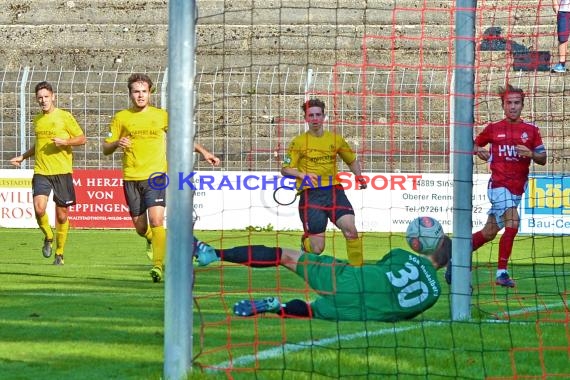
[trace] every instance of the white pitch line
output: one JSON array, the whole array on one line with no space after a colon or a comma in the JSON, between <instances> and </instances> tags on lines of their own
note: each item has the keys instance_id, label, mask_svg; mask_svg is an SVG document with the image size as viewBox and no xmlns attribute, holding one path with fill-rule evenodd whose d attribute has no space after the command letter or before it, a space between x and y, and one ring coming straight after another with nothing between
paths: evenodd
<instances>
[{"instance_id":1,"label":"white pitch line","mask_svg":"<svg viewBox=\"0 0 570 380\"><path fill-rule=\"evenodd\" d=\"M231 361L227 361L214 365L205 372L215 372L232 368L248 365L257 361L270 359L281 356L287 353L298 352L316 344L321 345L326 345L343 341L351 341L351 340L384 335L390 333L396 333L408 331L420 328L447 324L448 322L440 321L442 322L428 322L406 327L394 328L390 328L369 332L362 332L321 339L314 341L306 341L298 343L289 343L269 349L261 351L255 355L247 355L238 357ZM526 313L532 311L537 311L560 306L565 306L564 302L561 302L533 308L525 308L508 313L501 313L504 315L516 315ZM481 322L489 322L496 323L500 322L509 323L509 321L504 321L493 319L491 320L484 320ZM520 324L524 323L523 321L514 323ZM535 323L533 322L526 322L527 323Z\"/></svg>"},{"instance_id":2,"label":"white pitch line","mask_svg":"<svg viewBox=\"0 0 570 380\"><path fill-rule=\"evenodd\" d=\"M511 312L510 311L499 313L496 315L499 317L505 317L514 316L531 312L546 310L550 308L553 308L561 306L568 306L566 307L570 306L565 304L564 302L557 302L557 303L542 305L535 307L524 307L521 309L515 310Z\"/></svg>"},{"instance_id":3,"label":"white pitch line","mask_svg":"<svg viewBox=\"0 0 570 380\"><path fill-rule=\"evenodd\" d=\"M277 347L261 351L256 355L247 355L238 357L234 360L220 363L212 366L216 368L209 368L206 372L213 372L223 369L239 366L243 366L261 360L265 360L281 356L286 353L290 353L305 350L308 346L312 346L316 344L321 345L326 345L343 341L351 341L351 340L384 335L390 333L397 333L416 329L420 327L443 324L443 322L428 322L422 325L418 324L413 326L396 328L390 328L369 332L362 332L321 339L314 341L307 341L296 343L290 343Z\"/></svg>"}]
</instances>

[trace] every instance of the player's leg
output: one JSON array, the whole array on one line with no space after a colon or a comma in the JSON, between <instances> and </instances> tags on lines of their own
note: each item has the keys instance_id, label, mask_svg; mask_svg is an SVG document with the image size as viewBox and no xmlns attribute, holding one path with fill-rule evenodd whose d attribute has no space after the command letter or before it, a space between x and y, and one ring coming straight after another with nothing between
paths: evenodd
<instances>
[{"instance_id":1,"label":"player's leg","mask_svg":"<svg viewBox=\"0 0 570 380\"><path fill-rule=\"evenodd\" d=\"M567 52L568 40L567 40L564 42L559 44L558 50L560 62L559 62L565 69L565 63Z\"/></svg>"},{"instance_id":2,"label":"player's leg","mask_svg":"<svg viewBox=\"0 0 570 380\"><path fill-rule=\"evenodd\" d=\"M312 233L308 232L303 234L302 239L302 247L305 252L319 254L323 252L325 247L326 236L325 232L319 233Z\"/></svg>"},{"instance_id":3,"label":"player's leg","mask_svg":"<svg viewBox=\"0 0 570 380\"><path fill-rule=\"evenodd\" d=\"M226 249L215 249L207 244L195 238L194 237L197 254L198 266L205 266L216 261L223 261L235 263L253 267L269 267L281 265L296 273L297 269L297 264L303 252L291 249L276 247L269 247L262 245L255 245L239 246ZM329 257L330 258L325 260L333 259Z\"/></svg>"},{"instance_id":4,"label":"player's leg","mask_svg":"<svg viewBox=\"0 0 570 380\"><path fill-rule=\"evenodd\" d=\"M277 247L269 247L262 245L255 245L241 246L225 249L215 249L202 241L195 239L197 261L199 266L205 266L217 261L223 261L235 263L253 267L269 267L281 265L282 251L287 250Z\"/></svg>"},{"instance_id":5,"label":"player's leg","mask_svg":"<svg viewBox=\"0 0 570 380\"><path fill-rule=\"evenodd\" d=\"M125 199L129 208L129 211L133 224L138 235L145 238L145 252L148 258L152 261L152 231L149 224L147 222L147 217L146 212L147 208L143 196L144 187L141 186L140 181L123 181L123 188Z\"/></svg>"},{"instance_id":6,"label":"player's leg","mask_svg":"<svg viewBox=\"0 0 570 380\"><path fill-rule=\"evenodd\" d=\"M362 242L355 225L355 216L354 211L343 189L338 186L334 186L332 193L332 202L333 208L331 211L331 220L342 232L346 240L347 256L350 264L354 266L363 266L363 253Z\"/></svg>"},{"instance_id":7,"label":"player's leg","mask_svg":"<svg viewBox=\"0 0 570 380\"><path fill-rule=\"evenodd\" d=\"M166 189L156 189L150 186L149 181L139 181L139 186L142 196L144 205L147 210L148 218L148 222L150 226L152 237L151 243L153 253L152 257L153 267L150 274L154 282L158 282L162 280L162 272L164 267L166 252L166 230L164 226L164 220L166 201ZM148 225L144 231L144 235L148 235Z\"/></svg>"},{"instance_id":8,"label":"player's leg","mask_svg":"<svg viewBox=\"0 0 570 380\"><path fill-rule=\"evenodd\" d=\"M285 318L292 317L301 317L312 318L312 312L310 304L300 299L295 299L291 300L286 303L281 303L277 297L267 297L260 300L250 300L248 299L237 302L233 307L234 313L239 316L246 317L269 312L276 313L280 316Z\"/></svg>"},{"instance_id":9,"label":"player's leg","mask_svg":"<svg viewBox=\"0 0 570 380\"><path fill-rule=\"evenodd\" d=\"M492 207L488 212L488 218L483 228L472 235L472 251L475 251L488 242L493 240L501 229L504 227L502 223L502 216L505 210L505 191L508 191L504 188L496 188L492 189L488 189L487 195Z\"/></svg>"},{"instance_id":10,"label":"player's leg","mask_svg":"<svg viewBox=\"0 0 570 380\"><path fill-rule=\"evenodd\" d=\"M152 206L147 210L150 227L152 233L153 266L163 268L166 254L166 230L164 226L164 222L165 206Z\"/></svg>"},{"instance_id":11,"label":"player's leg","mask_svg":"<svg viewBox=\"0 0 570 380\"><path fill-rule=\"evenodd\" d=\"M145 237L144 233L150 228L148 221L147 213L146 211L142 214L137 216L133 215L131 210L131 217L136 230L139 236ZM162 263L159 265L155 265L155 256L153 251L152 259L153 263L153 267L151 268L150 275L153 282L158 282L162 281L163 275L163 267ZM154 237L152 241L155 241Z\"/></svg>"},{"instance_id":12,"label":"player's leg","mask_svg":"<svg viewBox=\"0 0 570 380\"><path fill-rule=\"evenodd\" d=\"M565 62L566 62L567 49L570 30L570 13L566 12L559 12L557 15L557 28L558 46L558 50L559 62L552 67L552 71L561 73L566 72Z\"/></svg>"},{"instance_id":13,"label":"player's leg","mask_svg":"<svg viewBox=\"0 0 570 380\"><path fill-rule=\"evenodd\" d=\"M507 269L508 265L508 261L512 253L513 244L518 231L520 220L517 207L512 207L507 209L503 215L503 221L505 226L505 230L499 241L499 254L496 277L497 279L496 284L507 287L515 287L515 282L510 277Z\"/></svg>"},{"instance_id":14,"label":"player's leg","mask_svg":"<svg viewBox=\"0 0 570 380\"><path fill-rule=\"evenodd\" d=\"M63 265L64 261L63 257L69 229L68 212L68 207L73 205L76 203L76 199L72 175L70 174L62 174L48 177L53 187L54 195L54 201L56 205L56 256L54 262L55 265Z\"/></svg>"},{"instance_id":15,"label":"player's leg","mask_svg":"<svg viewBox=\"0 0 570 380\"><path fill-rule=\"evenodd\" d=\"M48 196L42 195L38 195L33 197L34 210L37 223L44 236L44 239L42 249L42 253L44 257L49 258L52 254L52 248L54 236L53 232L50 225L49 218L46 211L47 206L48 202Z\"/></svg>"},{"instance_id":16,"label":"player's leg","mask_svg":"<svg viewBox=\"0 0 570 380\"><path fill-rule=\"evenodd\" d=\"M488 242L493 240L496 236L499 231L500 231L499 224L494 214L490 214L483 228L472 235L472 251L475 251Z\"/></svg>"},{"instance_id":17,"label":"player's leg","mask_svg":"<svg viewBox=\"0 0 570 380\"><path fill-rule=\"evenodd\" d=\"M272 313L279 313L281 309L282 305L277 297L268 297L258 300L246 299L236 302L233 307L234 314L243 317L247 317L265 313L269 312Z\"/></svg>"},{"instance_id":18,"label":"player's leg","mask_svg":"<svg viewBox=\"0 0 570 380\"><path fill-rule=\"evenodd\" d=\"M153 260L152 238L152 231L151 226L147 224L146 232L144 233L144 237L146 240L146 247L145 251L148 259L151 261Z\"/></svg>"},{"instance_id":19,"label":"player's leg","mask_svg":"<svg viewBox=\"0 0 570 380\"><path fill-rule=\"evenodd\" d=\"M363 266L363 254L362 241L357 232L355 225L355 218L354 214L346 214L338 219L336 224L341 230L346 240L347 257L350 264L354 266Z\"/></svg>"},{"instance_id":20,"label":"player's leg","mask_svg":"<svg viewBox=\"0 0 570 380\"><path fill-rule=\"evenodd\" d=\"M56 246L55 258L53 264L56 265L64 265L64 250L67 239L69 227L68 214L68 208L57 205L56 206Z\"/></svg>"},{"instance_id":21,"label":"player's leg","mask_svg":"<svg viewBox=\"0 0 570 380\"><path fill-rule=\"evenodd\" d=\"M160 228L153 228L153 225L149 223L150 212L147 217L148 209L152 207L162 207L162 218L156 216L161 214L152 213L154 218L153 223L158 224L160 218L164 223L164 206L165 208L164 189L162 192L154 190L149 186L148 181L124 181L124 192L126 201L128 205L132 221L138 235L145 238L147 249L147 256L149 256L148 251L149 239L152 246L153 255L152 253L153 267L150 272L153 282L160 282L163 277L163 265L166 240L165 231L163 226L159 225ZM156 246L165 248L155 256L154 250ZM158 238L154 235L158 231ZM159 265L154 264L159 261Z\"/></svg>"},{"instance_id":22,"label":"player's leg","mask_svg":"<svg viewBox=\"0 0 570 380\"><path fill-rule=\"evenodd\" d=\"M497 219L494 213L499 211L497 207L492 207L489 213L486 223L482 229L472 234L472 252L474 252L482 246L488 242L493 240L502 228L502 222L497 222ZM449 264L446 269L444 276L447 284L451 284L452 278L452 260L450 260ZM489 200L491 197L489 194Z\"/></svg>"},{"instance_id":23,"label":"player's leg","mask_svg":"<svg viewBox=\"0 0 570 380\"><path fill-rule=\"evenodd\" d=\"M318 189L310 189L302 192L299 199L299 207L298 205L299 216L303 226L304 233L302 237L302 247L305 252L320 254L325 249L325 233L328 222L328 217L326 209L328 202L326 195L329 191Z\"/></svg>"},{"instance_id":24,"label":"player's leg","mask_svg":"<svg viewBox=\"0 0 570 380\"><path fill-rule=\"evenodd\" d=\"M320 256L313 254L304 253L290 249L282 249L275 247L251 246L249 247L238 247L230 249L230 252L226 251L221 252L222 257L237 257L238 250L241 250L242 260L244 251L249 249L249 257L257 256L264 252L269 256L272 252L279 253L280 259L279 264L298 274L300 276L306 279L307 283L311 286L311 280L316 287L315 289L320 289L321 284L324 283L323 289L332 289L332 274L326 273L331 271L324 268L325 275L321 276L314 276L318 270L322 270L323 265L321 263L329 264L335 262L340 262L329 256ZM237 302L234 306L234 313L239 316L250 316L268 312L278 313L281 317L312 317L312 313L310 305L304 301L296 299L282 305L277 297L268 297L260 300L254 300L248 299ZM301 268L298 264L301 259L305 262ZM248 265L253 266L253 260L250 260ZM267 263L275 265L275 261ZM325 266L330 269L330 264ZM310 275L306 272L312 272ZM311 276L310 282L308 276Z\"/></svg>"},{"instance_id":25,"label":"player's leg","mask_svg":"<svg viewBox=\"0 0 570 380\"><path fill-rule=\"evenodd\" d=\"M49 258L52 253L52 247L54 235L50 225L48 216L46 212L48 201L52 188L50 183L46 177L42 175L34 174L32 181L33 207L34 206L35 217L38 225L44 236L44 239L42 249L42 253L44 257Z\"/></svg>"},{"instance_id":26,"label":"player's leg","mask_svg":"<svg viewBox=\"0 0 570 380\"><path fill-rule=\"evenodd\" d=\"M139 181L123 181L123 190L126 202L128 206L132 222L138 235L142 237L146 237L149 226L148 227L146 212L147 208L144 202L143 193L143 188L140 186Z\"/></svg>"},{"instance_id":27,"label":"player's leg","mask_svg":"<svg viewBox=\"0 0 570 380\"><path fill-rule=\"evenodd\" d=\"M499 244L499 258L497 266L496 279L496 284L507 287L514 287L515 283L509 276L507 270L507 263L512 251L514 239L518 231L519 219L517 208L522 198L520 195L513 195L507 188L496 188L488 190L488 196L492 206L489 212L489 219L482 231L483 237L489 241L495 238L497 234L501 229L505 228L505 230Z\"/></svg>"},{"instance_id":28,"label":"player's leg","mask_svg":"<svg viewBox=\"0 0 570 380\"><path fill-rule=\"evenodd\" d=\"M135 230L139 236L144 237L145 237L145 230L150 229L146 212L146 209L143 214L137 215L131 215L131 219L134 227L135 227Z\"/></svg>"},{"instance_id":29,"label":"player's leg","mask_svg":"<svg viewBox=\"0 0 570 380\"><path fill-rule=\"evenodd\" d=\"M310 303L304 301L299 299L293 299L282 305L280 312L281 316L286 317L303 317L312 318L313 315Z\"/></svg>"}]
</instances>

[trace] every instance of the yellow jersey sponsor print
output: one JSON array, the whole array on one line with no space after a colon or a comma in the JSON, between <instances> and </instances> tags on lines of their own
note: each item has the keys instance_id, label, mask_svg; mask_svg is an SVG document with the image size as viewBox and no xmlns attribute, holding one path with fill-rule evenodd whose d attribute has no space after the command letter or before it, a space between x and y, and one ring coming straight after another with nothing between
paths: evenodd
<instances>
[{"instance_id":1,"label":"yellow jersey sponsor print","mask_svg":"<svg viewBox=\"0 0 570 380\"><path fill-rule=\"evenodd\" d=\"M41 113L35 116L33 120L34 132L36 137L35 144L35 154L34 173L44 175L55 175L72 173L72 146L67 146L59 147L51 140L54 138L68 139L84 135L82 130L71 113L57 108L48 114Z\"/></svg>"},{"instance_id":2,"label":"yellow jersey sponsor print","mask_svg":"<svg viewBox=\"0 0 570 380\"><path fill-rule=\"evenodd\" d=\"M337 155L347 164L351 164L356 159L356 155L342 136L336 134L328 131L324 131L323 135L318 137L306 132L294 138L288 148L288 150L283 162L283 167L297 168L300 171L306 173L313 173L319 176L319 180L316 186L321 187L326 187L332 185L336 185L340 183L336 176L338 172ZM301 187L306 188L307 184L300 179L297 179L297 188Z\"/></svg>"},{"instance_id":3,"label":"yellow jersey sponsor print","mask_svg":"<svg viewBox=\"0 0 570 380\"><path fill-rule=\"evenodd\" d=\"M131 109L124 110L116 113L110 125L109 137L104 140L108 143L116 141L123 137L129 137L131 141L131 146L124 149L123 156L123 175L125 180L143 180L148 179L151 174L158 172L166 172L167 168L166 153L166 134L168 127L168 116L165 110L149 106L146 110L138 112Z\"/></svg>"}]
</instances>

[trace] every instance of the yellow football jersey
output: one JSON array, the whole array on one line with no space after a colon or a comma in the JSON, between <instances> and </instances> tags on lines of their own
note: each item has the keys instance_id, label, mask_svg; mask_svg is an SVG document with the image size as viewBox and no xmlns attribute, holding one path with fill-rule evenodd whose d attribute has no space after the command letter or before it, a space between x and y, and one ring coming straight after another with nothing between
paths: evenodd
<instances>
[{"instance_id":1,"label":"yellow football jersey","mask_svg":"<svg viewBox=\"0 0 570 380\"><path fill-rule=\"evenodd\" d=\"M288 148L283 164L284 168L295 168L302 172L309 173L313 173L319 175L319 181L316 187L324 187L332 185L336 185L340 183L336 177L338 171L337 162L337 155L341 157L346 164L351 164L356 159L356 155L342 136L324 130L323 136L318 137L306 132L294 138ZM303 187L306 188L307 184L297 178L297 188Z\"/></svg>"},{"instance_id":2,"label":"yellow football jersey","mask_svg":"<svg viewBox=\"0 0 570 380\"><path fill-rule=\"evenodd\" d=\"M151 174L158 172L167 172L166 149L166 134L168 127L168 116L165 110L150 106L143 111L139 112L131 109L127 109L116 113L110 125L109 135L104 141L110 143L118 140L123 137L129 137L131 141L131 146L124 149L123 156L123 175L125 180L143 180L148 179Z\"/></svg>"},{"instance_id":3,"label":"yellow football jersey","mask_svg":"<svg viewBox=\"0 0 570 380\"><path fill-rule=\"evenodd\" d=\"M73 169L72 148L71 146L58 147L51 139L58 138L69 139L75 137L82 136L83 132L79 125L71 113L57 108L51 112L46 114L40 113L34 117L33 122L35 135L34 168L34 173L44 175L55 175L72 173Z\"/></svg>"}]
</instances>

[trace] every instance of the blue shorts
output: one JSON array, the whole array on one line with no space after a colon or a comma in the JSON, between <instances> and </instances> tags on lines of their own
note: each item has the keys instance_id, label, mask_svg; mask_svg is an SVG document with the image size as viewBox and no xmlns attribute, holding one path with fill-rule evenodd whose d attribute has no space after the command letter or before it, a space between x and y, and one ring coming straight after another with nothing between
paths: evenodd
<instances>
[{"instance_id":1,"label":"blue shorts","mask_svg":"<svg viewBox=\"0 0 570 380\"><path fill-rule=\"evenodd\" d=\"M504 223L502 217L507 209L511 208L516 207L520 204L522 197L521 195L516 195L512 194L509 190L503 187L497 188L488 188L488 198L492 205L491 209L488 211L488 215L494 215L498 226L500 229L504 228Z\"/></svg>"},{"instance_id":2,"label":"blue shorts","mask_svg":"<svg viewBox=\"0 0 570 380\"><path fill-rule=\"evenodd\" d=\"M329 218L335 225L338 219L347 214L354 215L354 211L341 185L332 186L332 187L309 189L305 190L301 193L298 206L300 218L302 222L304 231L309 234L316 234L325 232Z\"/></svg>"},{"instance_id":3,"label":"blue shorts","mask_svg":"<svg viewBox=\"0 0 570 380\"><path fill-rule=\"evenodd\" d=\"M557 31L558 39L559 43L563 43L568 41L570 33L570 12L558 12L557 17Z\"/></svg>"}]
</instances>

